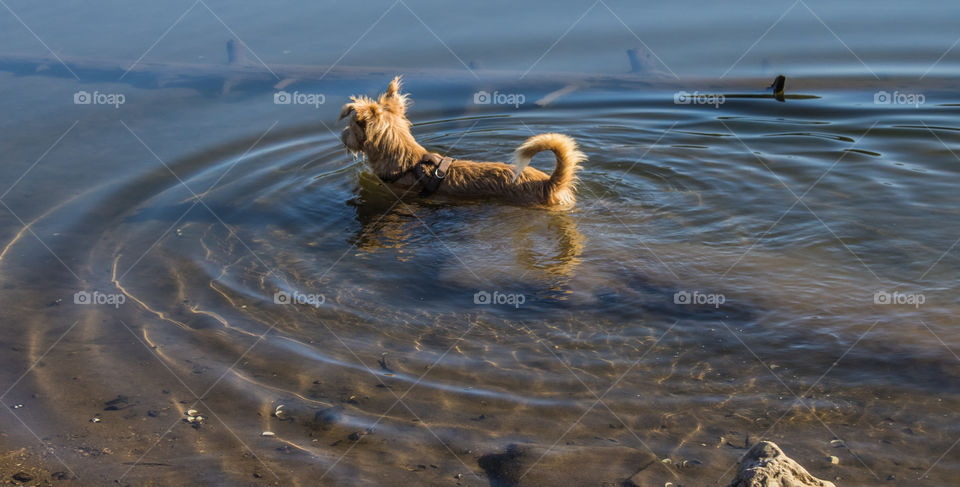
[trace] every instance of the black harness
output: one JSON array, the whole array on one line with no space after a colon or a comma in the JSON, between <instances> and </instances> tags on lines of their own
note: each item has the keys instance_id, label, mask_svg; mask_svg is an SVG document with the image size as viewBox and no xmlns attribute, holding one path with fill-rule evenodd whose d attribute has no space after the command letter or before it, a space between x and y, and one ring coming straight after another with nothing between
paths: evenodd
<instances>
[{"instance_id":1,"label":"black harness","mask_svg":"<svg viewBox=\"0 0 960 487\"><path fill-rule=\"evenodd\" d=\"M411 168L397 174L386 177L381 176L380 179L388 183L394 183L405 176L412 171L413 172L417 182L421 187L420 197L428 196L436 191L440 186L447 175L450 167L454 160L452 157L445 157L435 154L427 153Z\"/></svg>"}]
</instances>

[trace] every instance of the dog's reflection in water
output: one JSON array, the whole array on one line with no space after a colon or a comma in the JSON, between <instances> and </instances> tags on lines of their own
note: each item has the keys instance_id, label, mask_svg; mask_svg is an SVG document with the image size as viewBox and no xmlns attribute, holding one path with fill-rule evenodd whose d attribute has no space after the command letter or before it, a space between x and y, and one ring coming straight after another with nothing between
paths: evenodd
<instances>
[{"instance_id":1,"label":"dog's reflection in water","mask_svg":"<svg viewBox=\"0 0 960 487\"><path fill-rule=\"evenodd\" d=\"M415 238L417 249L426 246L455 261L451 265L467 264L474 272L485 274L484 268L497 267L496 272L508 271L517 277L546 278L571 277L580 263L586 238L577 228L575 218L566 212L514 207L494 204L441 204L406 198L401 202L373 175L365 174L361 176L357 197L347 203L354 207L360 227L349 241L361 250L371 252L384 249L406 249ZM422 252L398 252L399 259L407 260ZM442 219L434 218L434 212L445 212Z\"/></svg>"}]
</instances>

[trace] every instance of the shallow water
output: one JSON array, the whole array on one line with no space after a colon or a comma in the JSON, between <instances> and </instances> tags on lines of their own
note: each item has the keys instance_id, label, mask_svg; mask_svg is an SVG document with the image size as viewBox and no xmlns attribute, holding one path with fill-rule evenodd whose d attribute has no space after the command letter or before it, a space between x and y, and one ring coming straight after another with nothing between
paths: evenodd
<instances>
[{"instance_id":1,"label":"shallow water","mask_svg":"<svg viewBox=\"0 0 960 487\"><path fill-rule=\"evenodd\" d=\"M207 483L225 485L497 485L496 458L515 443L527 452L514 475L521 485L620 483L635 473L648 485L725 485L748 444L771 438L816 475L840 484L947 485L960 475L957 421L960 332L952 319L958 309L958 136L956 4L841 6L820 2L715 8L699 3L666 7L561 2L555 9L509 3L450 7L418 2L326 6L202 4L58 7L12 2L0 14L5 50L34 56L95 57L114 60L121 73L133 61L222 64L224 40L236 36L250 47L250 64L338 64L322 82L295 82L286 89L325 96L320 106L274 104L274 78L262 86L179 79L175 67L119 78L77 70L78 80L56 63L34 72L0 62L5 108L0 127L4 156L0 171L0 326L3 344L1 446L39 450L50 466L89 484ZM576 210L557 212L491 203L428 200L382 185L339 142L336 116L350 94L375 94L398 69L407 73L415 135L429 148L455 157L502 161L529 135L554 130L572 135L587 153ZM72 103L77 90L125 96L120 107ZM626 50L644 44L652 53L645 72L628 75ZM680 90L725 95L717 105L675 104ZM524 97L519 106L474 103L477 91ZM757 97L779 72L787 75L787 98ZM922 96L922 104L875 103L879 93ZM550 171L550 158L540 155L533 165ZM398 66L379 73L350 66ZM485 293L504 302L478 305ZM189 408L206 420L187 423Z\"/></svg>"}]
</instances>

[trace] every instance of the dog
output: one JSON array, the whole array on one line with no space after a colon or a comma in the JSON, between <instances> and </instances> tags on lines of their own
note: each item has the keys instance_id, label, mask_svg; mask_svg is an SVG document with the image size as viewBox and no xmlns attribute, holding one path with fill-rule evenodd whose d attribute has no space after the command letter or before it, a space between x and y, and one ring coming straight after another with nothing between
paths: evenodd
<instances>
[{"instance_id":1,"label":"dog","mask_svg":"<svg viewBox=\"0 0 960 487\"><path fill-rule=\"evenodd\" d=\"M373 171L382 181L412 189L420 187L420 196L434 195L459 198L492 198L519 205L538 206L567 210L576 204L577 171L586 158L572 138L558 133L545 133L531 137L515 150L513 165L500 162L478 162L454 159L430 152L418 143L411 132L411 122L405 117L410 101L409 96L401 93L401 77L397 76L390 82L386 91L375 100L363 95L350 97L351 102L343 106L338 122L350 118L340 137L343 143L353 155L365 154ZM537 153L550 150L556 156L556 167L550 175L528 166L531 159Z\"/></svg>"}]
</instances>

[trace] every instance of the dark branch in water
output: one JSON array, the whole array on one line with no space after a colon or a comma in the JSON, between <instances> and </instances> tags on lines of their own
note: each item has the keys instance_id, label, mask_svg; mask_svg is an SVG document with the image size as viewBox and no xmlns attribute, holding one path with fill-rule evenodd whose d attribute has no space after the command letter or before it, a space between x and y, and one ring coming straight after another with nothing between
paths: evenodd
<instances>
[{"instance_id":1,"label":"dark branch in water","mask_svg":"<svg viewBox=\"0 0 960 487\"><path fill-rule=\"evenodd\" d=\"M786 78L782 74L777 76L773 83L769 88L772 89L774 96L778 101L783 102L785 101L784 91Z\"/></svg>"}]
</instances>

